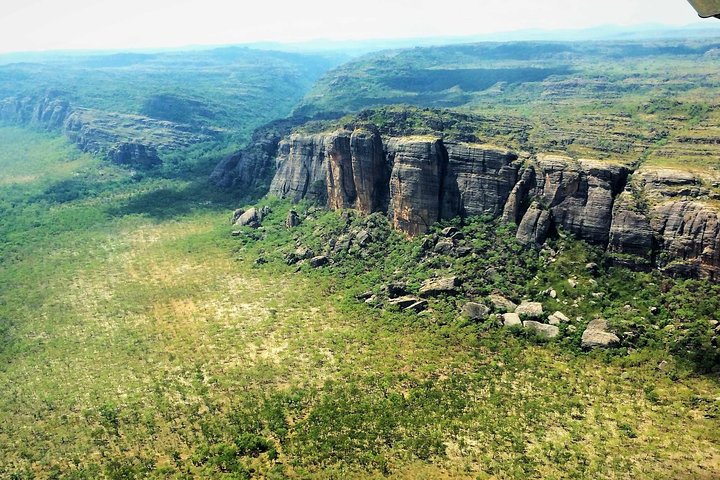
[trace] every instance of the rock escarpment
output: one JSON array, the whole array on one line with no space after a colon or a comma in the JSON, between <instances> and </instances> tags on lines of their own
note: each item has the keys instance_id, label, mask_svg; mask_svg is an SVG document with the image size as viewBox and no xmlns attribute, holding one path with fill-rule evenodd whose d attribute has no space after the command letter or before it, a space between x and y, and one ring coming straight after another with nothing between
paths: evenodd
<instances>
[{"instance_id":1,"label":"rock escarpment","mask_svg":"<svg viewBox=\"0 0 720 480\"><path fill-rule=\"evenodd\" d=\"M612 226L608 250L614 254L634 256L629 261L636 261L636 257L647 259L647 265L657 265L672 273L720 281L720 208L702 185L701 179L687 172L662 169L641 168L634 176L637 177L619 197L614 208Z\"/></svg>"},{"instance_id":2,"label":"rock escarpment","mask_svg":"<svg viewBox=\"0 0 720 480\"><path fill-rule=\"evenodd\" d=\"M518 156L503 149L486 145L461 143L445 143L441 138L416 136L383 138L378 130L364 126L355 130L341 130L326 134L306 135L294 134L280 142L276 162L276 172L270 187L270 194L295 201L306 199L320 201L332 208L354 208L367 213L382 211L387 213L395 227L411 235L423 234L432 224L444 218L479 214L500 215L516 182L519 166L514 163Z\"/></svg>"},{"instance_id":3,"label":"rock escarpment","mask_svg":"<svg viewBox=\"0 0 720 480\"><path fill-rule=\"evenodd\" d=\"M333 209L353 208L366 213L381 212L387 214L394 227L412 236L425 233L432 224L440 220L473 215L485 215L518 224L517 238L521 243L540 246L553 231L567 232L578 238L606 248L618 262L634 266L660 266L670 272L716 280L720 279L720 226L718 208L708 203L709 190L692 175L648 169L636 172L619 162L578 159L552 154L514 152L469 138L458 139L435 132L410 133L382 131L368 122L357 122L332 131L310 132L297 131L278 141L275 156L271 159L271 148L264 154L262 171L275 171L269 189L271 195L298 201L305 199L319 202Z\"/></svg>"},{"instance_id":4,"label":"rock escarpment","mask_svg":"<svg viewBox=\"0 0 720 480\"><path fill-rule=\"evenodd\" d=\"M42 97L13 97L0 101L0 123L27 125L48 130L60 131L73 142L84 152L100 155L115 163L142 167L155 165L161 162L160 154L210 140L218 135L219 131L208 129L197 131L190 126L136 115L123 114L75 107L54 92Z\"/></svg>"}]
</instances>

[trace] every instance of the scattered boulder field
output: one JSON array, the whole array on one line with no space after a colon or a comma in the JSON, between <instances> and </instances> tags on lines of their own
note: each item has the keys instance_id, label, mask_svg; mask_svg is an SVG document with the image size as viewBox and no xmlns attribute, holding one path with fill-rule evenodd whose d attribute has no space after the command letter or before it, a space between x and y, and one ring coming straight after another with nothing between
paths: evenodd
<instances>
[{"instance_id":1,"label":"scattered boulder field","mask_svg":"<svg viewBox=\"0 0 720 480\"><path fill-rule=\"evenodd\" d=\"M382 285L378 290L369 290L355 296L357 300L375 308L396 310L417 314L433 310L434 303L439 299L453 297L459 307L457 316L473 322L523 330L544 339L554 339L583 329L581 346L585 349L610 348L620 346L622 342L618 336L612 332L606 320L598 318L587 323L580 317L574 320L560 310L548 312L541 301L526 299L512 300L498 292L476 299L465 290L462 276L437 274L413 287L409 282L395 281ZM363 226L350 227L350 217L357 215L346 211L347 226L341 235L328 239L323 250L315 251L298 240L293 250L283 256L287 265L317 269L329 267L342 260L340 256L351 251L362 257L368 247L374 242L380 242L383 236L377 229L375 222L369 216ZM425 235L420 244L421 254L432 259L444 256L459 259L467 255L474 254L464 233L455 227L447 227L438 232ZM264 231L263 222L273 211L269 206L235 210L230 222L241 229L232 231L233 237ZM301 213L292 208L285 217L284 226L285 230L294 230L304 222L308 212ZM549 288L542 292L542 296L556 300L558 295L555 289ZM571 289L578 288L577 278L567 278L567 286ZM587 272L597 272L599 266L589 262L586 266ZM267 263L265 257L260 257L256 263ZM320 207L311 207L310 212L320 211ZM498 275L496 271L484 274Z\"/></svg>"}]
</instances>

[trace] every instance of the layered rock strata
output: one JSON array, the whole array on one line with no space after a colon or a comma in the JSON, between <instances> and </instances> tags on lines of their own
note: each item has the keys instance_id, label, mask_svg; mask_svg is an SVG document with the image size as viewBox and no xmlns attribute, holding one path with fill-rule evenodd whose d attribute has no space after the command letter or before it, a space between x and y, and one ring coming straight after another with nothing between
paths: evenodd
<instances>
[{"instance_id":1,"label":"layered rock strata","mask_svg":"<svg viewBox=\"0 0 720 480\"><path fill-rule=\"evenodd\" d=\"M297 201L304 199L318 201L333 209L352 208L368 213L379 211L386 213L395 227L411 236L425 233L432 224L440 220L473 215L485 215L518 224L518 240L529 245L540 245L555 231L566 232L591 243L605 247L620 262L635 266L660 266L670 272L715 280L720 280L720 225L717 207L708 202L709 191L701 180L685 174L650 169L633 172L630 168L619 163L544 154L521 154L487 144L446 140L441 135L405 136L384 135L370 124L330 132L310 134L296 133L279 140L274 160L274 175L268 192L272 195Z\"/></svg>"},{"instance_id":2,"label":"layered rock strata","mask_svg":"<svg viewBox=\"0 0 720 480\"><path fill-rule=\"evenodd\" d=\"M210 140L219 134L219 131L204 129L196 132L191 126L139 116L72 107L69 102L54 94L50 94L44 97L13 97L0 101L0 123L26 125L36 128L60 131L73 142L84 152L100 155L115 163L142 167L152 166L160 163L160 154Z\"/></svg>"}]
</instances>

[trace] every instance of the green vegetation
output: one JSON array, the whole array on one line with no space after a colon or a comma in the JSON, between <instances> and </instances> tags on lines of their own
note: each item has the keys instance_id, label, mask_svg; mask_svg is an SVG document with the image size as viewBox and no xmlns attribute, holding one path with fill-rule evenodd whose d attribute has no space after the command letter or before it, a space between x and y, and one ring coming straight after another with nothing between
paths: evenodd
<instances>
[{"instance_id":1,"label":"green vegetation","mask_svg":"<svg viewBox=\"0 0 720 480\"><path fill-rule=\"evenodd\" d=\"M659 40L642 42L519 43L483 44L420 48L373 53L326 72L295 111L307 115L332 112L339 114L355 113L367 108L399 104L425 108L447 108L476 116L477 136L508 147L533 152L561 152L577 158L585 157L614 160L634 165L647 161L648 166L667 166L690 169L712 179L718 179L717 149L718 89L720 82L716 40Z\"/></svg>"},{"instance_id":2,"label":"green vegetation","mask_svg":"<svg viewBox=\"0 0 720 480\"><path fill-rule=\"evenodd\" d=\"M287 114L322 73L340 61L340 55L306 55L257 50L239 47L229 47L210 50L148 54L129 54L70 56L34 63L19 63L0 66L0 99L13 96L43 96L48 92L58 93L75 106L110 112L146 115L155 118L190 124L197 128L206 126L224 129L238 142L243 142L256 127Z\"/></svg>"},{"instance_id":3,"label":"green vegetation","mask_svg":"<svg viewBox=\"0 0 720 480\"><path fill-rule=\"evenodd\" d=\"M227 217L237 199L212 192L193 180L211 164L211 154L142 176L75 153L62 139L16 129L1 129L0 136L2 247L0 251L0 478L430 478L613 478L718 475L718 382L702 374L682 349L700 352L706 341L704 325L718 310L710 294L701 308L691 307L693 290L707 285L666 280L638 294L631 290L657 278L607 269L596 279L607 296L596 305L583 304L568 315L611 314L618 304L637 295L632 311L607 316L617 326L644 315L650 305L662 307L658 320L648 320L644 333L618 353L581 353L573 336L551 343L458 318L456 298L439 298L429 314L418 315L374 308L354 298L357 293L408 272L414 289L431 271L413 259L418 246L391 232L381 218L338 214L312 209L297 231L282 226L289 205L275 202L263 229L233 239ZM559 301L586 293L590 278L580 277L577 291L566 291L560 283L581 263L598 257L591 249L568 240L552 246L560 252L551 268L543 268L543 254L517 249L508 232L477 219L462 228L488 256L466 260L442 259L433 268L473 269L503 264L508 280L466 279L469 291L480 296L495 288L514 298L539 295L546 286L555 285ZM295 237L320 250L324 238L340 233L348 221L355 226L372 220L388 241L369 245L366 256L349 252L329 268L316 270L286 266L284 255ZM668 334L668 318L682 327ZM22 172L44 172L30 178Z\"/></svg>"}]
</instances>

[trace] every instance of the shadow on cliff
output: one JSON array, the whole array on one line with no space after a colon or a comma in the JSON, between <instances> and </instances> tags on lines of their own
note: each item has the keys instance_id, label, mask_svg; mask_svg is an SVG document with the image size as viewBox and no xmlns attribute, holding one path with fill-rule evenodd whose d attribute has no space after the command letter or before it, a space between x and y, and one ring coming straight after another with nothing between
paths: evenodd
<instances>
[{"instance_id":1,"label":"shadow on cliff","mask_svg":"<svg viewBox=\"0 0 720 480\"><path fill-rule=\"evenodd\" d=\"M185 154L179 155L177 162L166 161L162 167L143 171L140 192L107 207L107 213L112 216L141 215L162 221L185 216L196 212L227 211L235 209L242 202L253 202L258 198L249 198L237 189L222 189L210 182L210 174L223 156L211 150L197 155ZM148 189L141 187L146 181Z\"/></svg>"}]
</instances>

